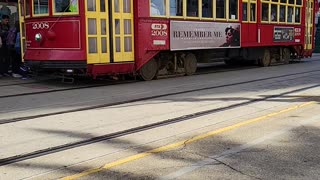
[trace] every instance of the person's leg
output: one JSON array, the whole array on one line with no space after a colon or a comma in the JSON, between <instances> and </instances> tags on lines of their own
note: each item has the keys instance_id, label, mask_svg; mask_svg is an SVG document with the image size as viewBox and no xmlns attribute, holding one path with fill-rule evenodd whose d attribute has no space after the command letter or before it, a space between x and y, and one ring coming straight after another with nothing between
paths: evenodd
<instances>
[{"instance_id":1,"label":"person's leg","mask_svg":"<svg viewBox=\"0 0 320 180\"><path fill-rule=\"evenodd\" d=\"M3 75L5 72L5 62L4 64L5 59L5 55L4 48L0 48L0 75Z\"/></svg>"},{"instance_id":2,"label":"person's leg","mask_svg":"<svg viewBox=\"0 0 320 180\"><path fill-rule=\"evenodd\" d=\"M8 51L8 48L4 47L3 47L2 51L3 57L3 61L2 59L3 65L2 63L3 70L2 68L2 73L6 75L9 75L8 70L9 72L9 67L10 59Z\"/></svg>"},{"instance_id":3,"label":"person's leg","mask_svg":"<svg viewBox=\"0 0 320 180\"><path fill-rule=\"evenodd\" d=\"M20 73L21 60L21 56L18 54L17 54L15 50L13 50L11 51L12 63L12 72L15 74L20 74L19 71Z\"/></svg>"}]
</instances>

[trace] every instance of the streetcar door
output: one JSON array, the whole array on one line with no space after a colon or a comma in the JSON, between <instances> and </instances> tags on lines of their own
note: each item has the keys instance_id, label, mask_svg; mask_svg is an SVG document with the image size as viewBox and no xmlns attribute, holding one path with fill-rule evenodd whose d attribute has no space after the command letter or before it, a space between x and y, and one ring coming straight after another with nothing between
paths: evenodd
<instances>
[{"instance_id":1,"label":"streetcar door","mask_svg":"<svg viewBox=\"0 0 320 180\"><path fill-rule=\"evenodd\" d=\"M112 26L113 26L112 33L112 37L113 43L112 41L113 57L113 62L127 62L134 61L134 41L133 32L134 28L133 19L133 0L112 0Z\"/></svg>"},{"instance_id":2,"label":"streetcar door","mask_svg":"<svg viewBox=\"0 0 320 180\"><path fill-rule=\"evenodd\" d=\"M307 0L306 3L306 13L305 28L306 26L305 33L305 49L308 50L312 49L313 41L313 15L314 11L313 10L314 4L313 0Z\"/></svg>"},{"instance_id":3,"label":"streetcar door","mask_svg":"<svg viewBox=\"0 0 320 180\"><path fill-rule=\"evenodd\" d=\"M92 0L85 0L86 13L86 27L87 33L86 31L87 47L87 58L88 64L110 63L110 49L109 44L110 42L109 29L108 25L110 24L109 21L108 2L105 0L98 0L100 1Z\"/></svg>"}]
</instances>

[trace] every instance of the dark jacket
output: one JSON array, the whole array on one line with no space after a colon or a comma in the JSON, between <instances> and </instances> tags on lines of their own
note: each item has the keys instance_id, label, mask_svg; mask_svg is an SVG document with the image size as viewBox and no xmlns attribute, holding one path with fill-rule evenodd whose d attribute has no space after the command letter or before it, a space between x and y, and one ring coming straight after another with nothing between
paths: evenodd
<instances>
[{"instance_id":1,"label":"dark jacket","mask_svg":"<svg viewBox=\"0 0 320 180\"><path fill-rule=\"evenodd\" d=\"M10 26L9 25L5 25L1 23L0 24L0 34L2 41L3 47L6 46L6 41L9 29L10 29Z\"/></svg>"}]
</instances>

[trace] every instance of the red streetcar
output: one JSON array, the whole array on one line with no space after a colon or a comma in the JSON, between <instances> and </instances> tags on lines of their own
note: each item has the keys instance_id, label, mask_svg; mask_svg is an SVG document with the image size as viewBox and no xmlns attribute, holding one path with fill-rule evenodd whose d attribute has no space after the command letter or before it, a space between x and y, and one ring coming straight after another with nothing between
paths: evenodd
<instances>
[{"instance_id":1,"label":"red streetcar","mask_svg":"<svg viewBox=\"0 0 320 180\"><path fill-rule=\"evenodd\" d=\"M151 80L162 74L180 74L191 75L196 72L198 62L208 62L219 59L225 59L225 63L232 63L236 60L255 60L262 66L268 66L274 62L288 63L291 58L311 57L314 44L315 13L316 9L313 0L134 0L31 0L21 0L23 10L25 33L24 42L26 46L24 50L24 61L34 68L50 69L70 73L81 73L94 77L105 75L130 74L140 75L144 80Z\"/></svg>"}]
</instances>

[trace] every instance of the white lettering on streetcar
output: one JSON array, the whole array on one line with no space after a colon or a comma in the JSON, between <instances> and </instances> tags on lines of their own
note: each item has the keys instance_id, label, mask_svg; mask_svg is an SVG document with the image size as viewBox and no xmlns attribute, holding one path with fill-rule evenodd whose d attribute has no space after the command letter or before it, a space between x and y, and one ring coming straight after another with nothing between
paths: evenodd
<instances>
[{"instance_id":1,"label":"white lettering on streetcar","mask_svg":"<svg viewBox=\"0 0 320 180\"><path fill-rule=\"evenodd\" d=\"M168 27L167 24L151 24L151 35L154 36L168 36L168 32L167 31Z\"/></svg>"},{"instance_id":2,"label":"white lettering on streetcar","mask_svg":"<svg viewBox=\"0 0 320 180\"><path fill-rule=\"evenodd\" d=\"M36 30L39 29L49 29L49 27L50 27L48 22L34 22L36 23L32 23L32 29Z\"/></svg>"}]
</instances>

